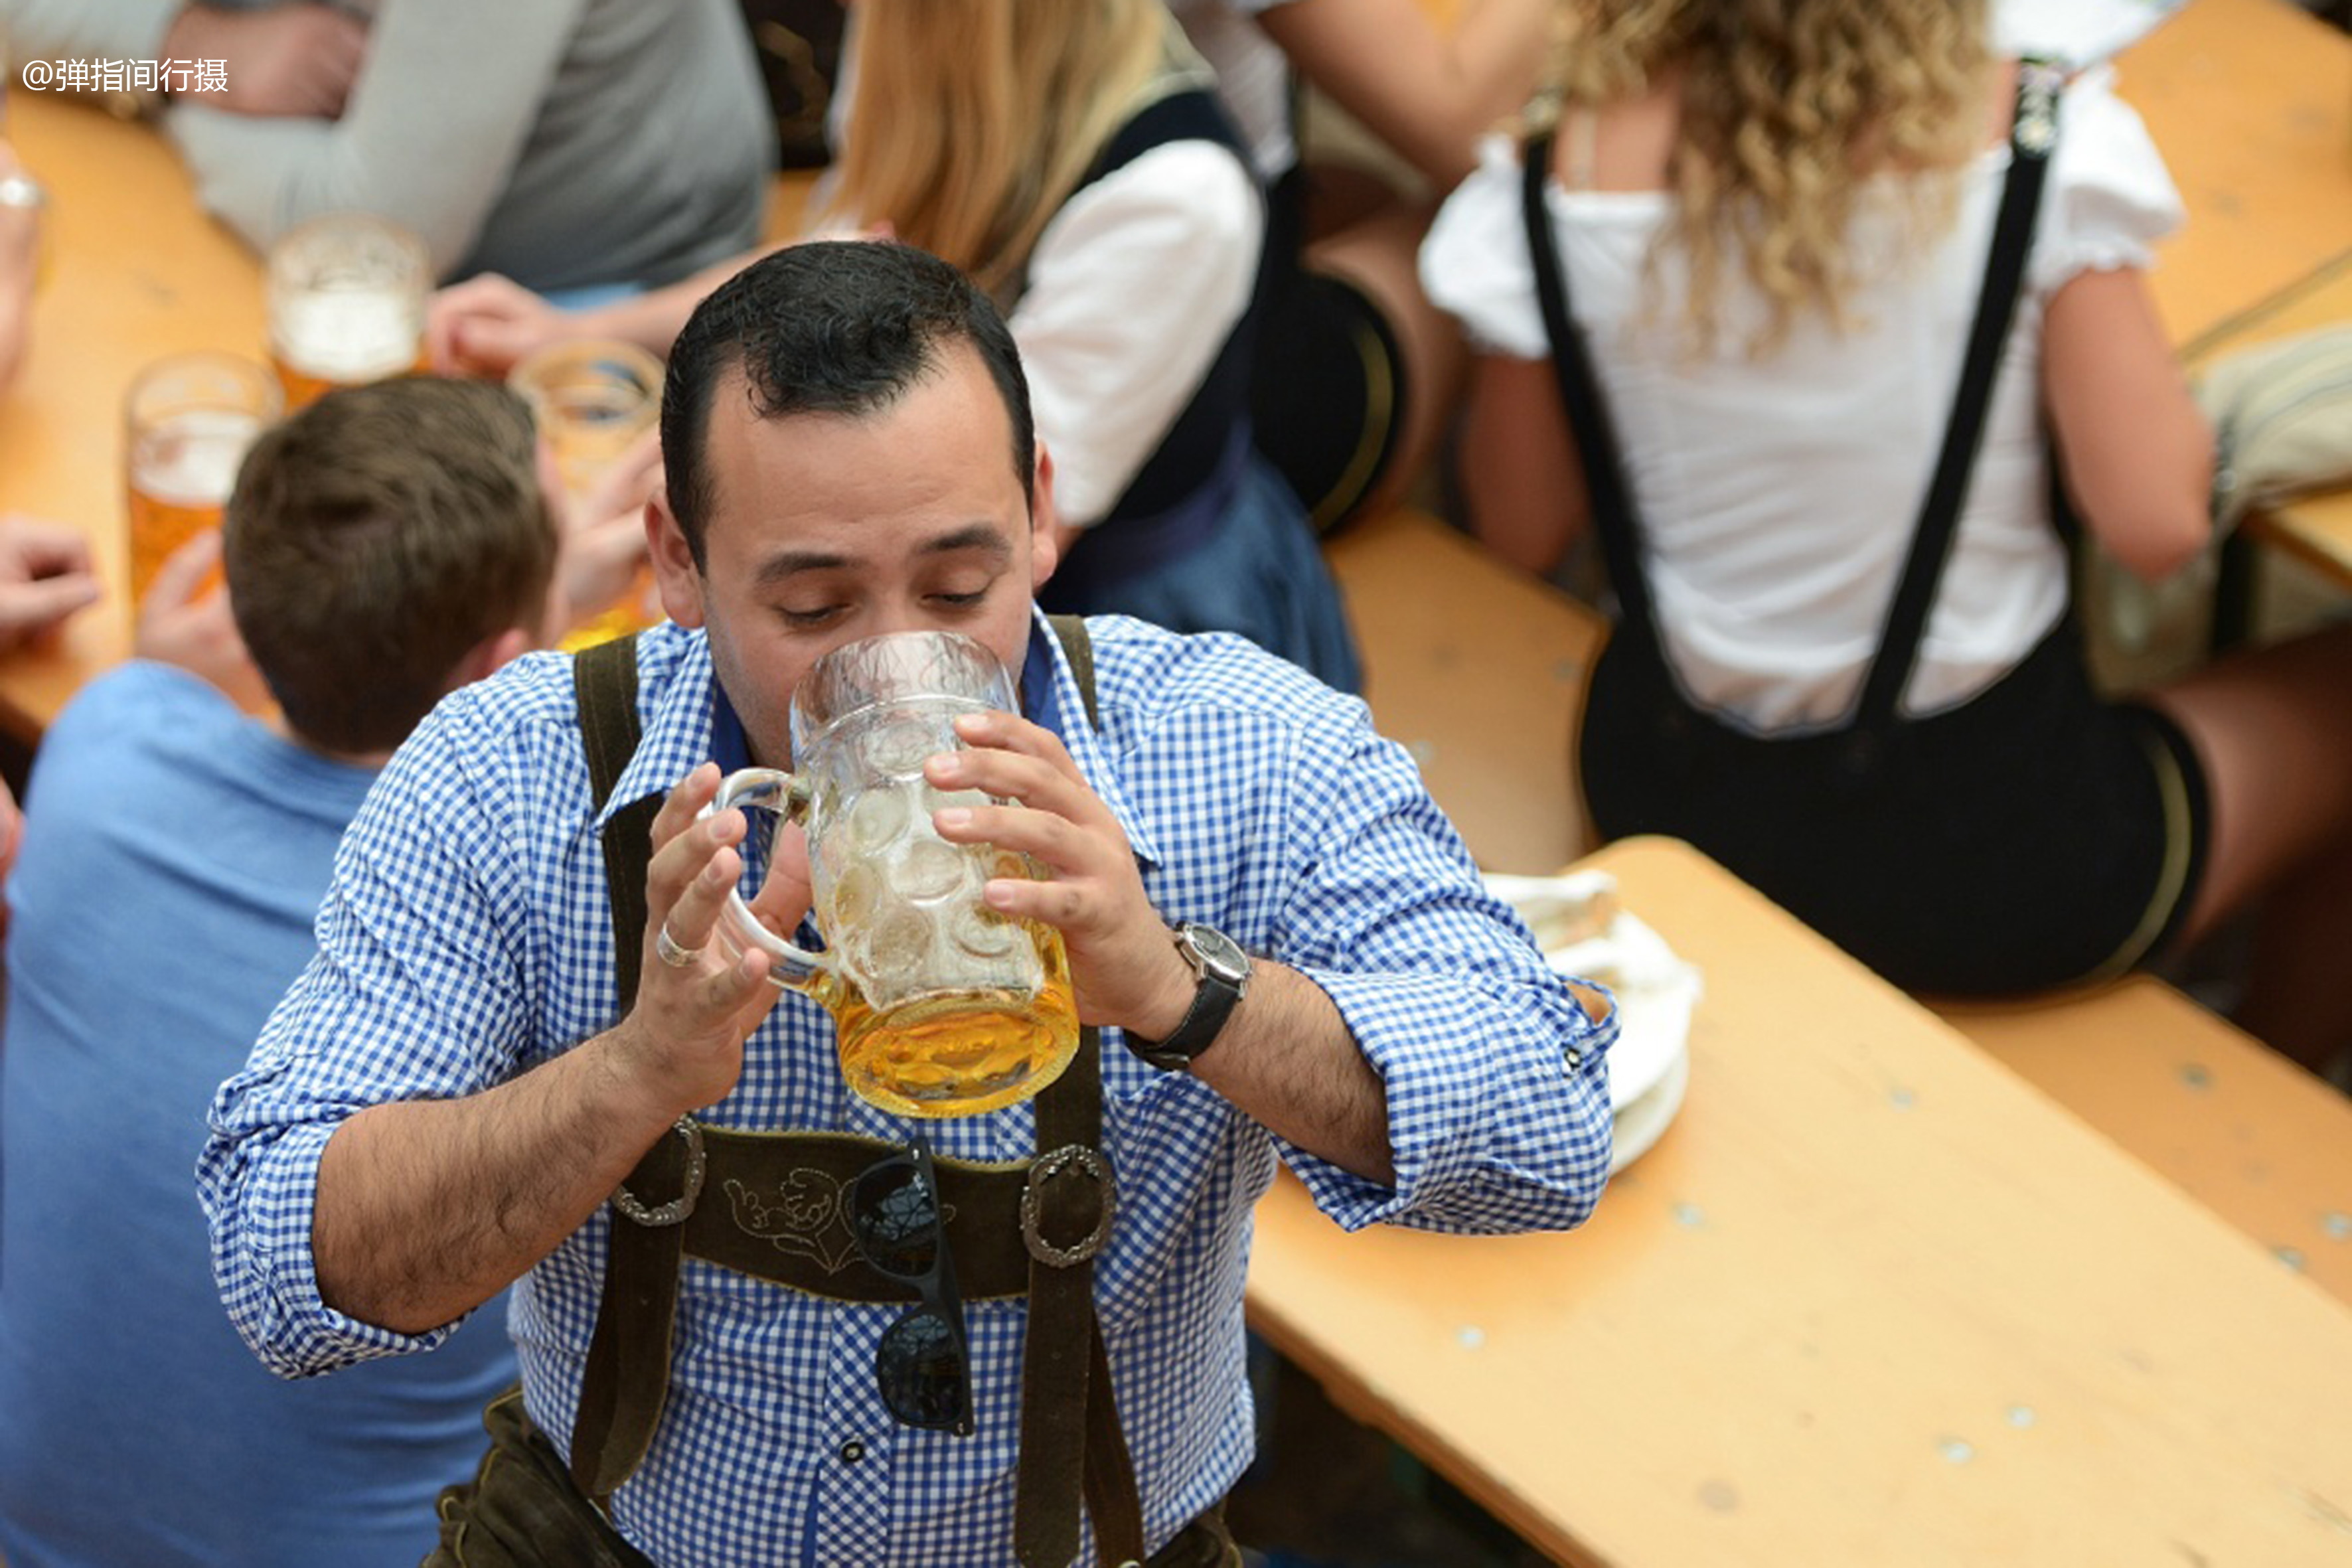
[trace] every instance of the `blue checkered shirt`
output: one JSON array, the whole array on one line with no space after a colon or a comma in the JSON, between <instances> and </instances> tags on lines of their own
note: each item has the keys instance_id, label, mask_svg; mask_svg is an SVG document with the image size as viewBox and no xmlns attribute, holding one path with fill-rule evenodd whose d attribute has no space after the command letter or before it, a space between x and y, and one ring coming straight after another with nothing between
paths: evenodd
<instances>
[{"instance_id":1,"label":"blue checkered shirt","mask_svg":"<svg viewBox=\"0 0 2352 1568\"><path fill-rule=\"evenodd\" d=\"M1059 734L1130 839L1154 904L1171 920L1200 920L1310 977L1328 993L1385 1084L1397 1184L1377 1185L1286 1145L1193 1078L1150 1068L1104 1031L1105 1143L1117 1176L1118 1228L1095 1269L1095 1293L1153 1544L1229 1490L1253 1453L1242 1298L1254 1204L1286 1160L1335 1221L1488 1233L1577 1225L1600 1195L1611 1143L1604 1058L1615 1024L1592 1024L1480 879L1402 750L1372 732L1365 708L1232 637L1180 638L1127 619L1092 621L1102 727L1092 731L1061 647L1037 623L1024 702ZM369 1357L431 1349L448 1331L407 1337L341 1316L320 1300L309 1241L320 1152L341 1121L369 1103L481 1091L610 1026L618 1016L604 872L567 658L536 655L445 701L388 767L343 844L318 929L321 951L274 1014L245 1071L221 1089L198 1173L226 1303L239 1331L281 1375L315 1374ZM963 1438L895 1426L875 1392L875 1347L900 1307L824 1300L689 1258L683 1272L668 1404L649 1456L613 1501L616 1524L655 1560L669 1564L993 1564L1009 1563L1024 1305L1017 1300L968 1303L977 1435ZM748 1045L740 1082L706 1118L733 1128L838 1130L903 1142L908 1127L849 1095L834 1063L831 1018L814 1001L789 993ZM516 1285L509 1311L530 1415L567 1447L605 1258L608 1215L600 1213ZM664 626L640 639L642 743L606 808L662 791L713 753L713 670L702 636ZM1021 1161L1034 1149L1031 1106L929 1125L939 1152L980 1161Z\"/></svg>"}]
</instances>

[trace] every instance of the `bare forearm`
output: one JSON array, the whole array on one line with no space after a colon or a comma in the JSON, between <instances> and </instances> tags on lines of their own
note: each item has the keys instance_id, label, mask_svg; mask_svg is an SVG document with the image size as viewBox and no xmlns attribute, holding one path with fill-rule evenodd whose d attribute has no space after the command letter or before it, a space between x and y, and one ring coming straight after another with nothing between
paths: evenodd
<instances>
[{"instance_id":1,"label":"bare forearm","mask_svg":"<svg viewBox=\"0 0 2352 1568\"><path fill-rule=\"evenodd\" d=\"M1541 72L1551 10L1544 0L1470 0L1444 31L1433 26L1420 0L1306 0L1263 12L1260 24L1303 75L1442 189L1449 189L1475 166L1477 135L1519 106Z\"/></svg>"},{"instance_id":2,"label":"bare forearm","mask_svg":"<svg viewBox=\"0 0 2352 1568\"><path fill-rule=\"evenodd\" d=\"M319 1172L311 1240L320 1293L327 1304L352 1317L404 1333L421 1333L461 1317L529 1269L593 1214L675 1117L614 1069L607 1035L498 1088L463 1099L406 1101L373 1107L346 1121L327 1143Z\"/></svg>"},{"instance_id":3,"label":"bare forearm","mask_svg":"<svg viewBox=\"0 0 2352 1568\"><path fill-rule=\"evenodd\" d=\"M1297 972L1260 960L1255 967L1247 994L1214 1043L1195 1060L1191 1070L1224 1098L1286 1142L1369 1180L1390 1185L1395 1180L1384 1086L1325 992Z\"/></svg>"}]
</instances>

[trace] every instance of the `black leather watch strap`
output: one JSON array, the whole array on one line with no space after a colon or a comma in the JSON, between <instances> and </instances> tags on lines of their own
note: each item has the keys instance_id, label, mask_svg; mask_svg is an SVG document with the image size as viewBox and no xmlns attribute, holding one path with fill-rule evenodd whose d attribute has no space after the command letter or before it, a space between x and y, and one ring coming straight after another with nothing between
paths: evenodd
<instances>
[{"instance_id":1,"label":"black leather watch strap","mask_svg":"<svg viewBox=\"0 0 2352 1568\"><path fill-rule=\"evenodd\" d=\"M1129 1032L1126 1037L1129 1048L1147 1063L1166 1071L1183 1070L1218 1037L1247 988L1250 963L1246 954L1228 938L1208 927L1186 923L1173 932L1180 952L1195 972L1198 982L1192 1003L1180 1025L1163 1040L1151 1040Z\"/></svg>"}]
</instances>

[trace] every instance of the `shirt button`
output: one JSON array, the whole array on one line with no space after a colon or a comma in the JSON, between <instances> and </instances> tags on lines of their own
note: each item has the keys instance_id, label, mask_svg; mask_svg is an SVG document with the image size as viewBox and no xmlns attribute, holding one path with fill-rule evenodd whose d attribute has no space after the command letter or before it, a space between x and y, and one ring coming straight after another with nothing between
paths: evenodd
<instances>
[{"instance_id":1,"label":"shirt button","mask_svg":"<svg viewBox=\"0 0 2352 1568\"><path fill-rule=\"evenodd\" d=\"M862 1461L866 1454L865 1445L860 1440L851 1439L842 1444L838 1450L838 1458L844 1464L856 1464Z\"/></svg>"}]
</instances>

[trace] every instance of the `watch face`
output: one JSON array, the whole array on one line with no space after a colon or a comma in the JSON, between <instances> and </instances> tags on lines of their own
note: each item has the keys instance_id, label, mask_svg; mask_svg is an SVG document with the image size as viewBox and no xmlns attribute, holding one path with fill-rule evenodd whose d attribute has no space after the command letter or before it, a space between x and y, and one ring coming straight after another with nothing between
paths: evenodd
<instances>
[{"instance_id":1,"label":"watch face","mask_svg":"<svg viewBox=\"0 0 2352 1568\"><path fill-rule=\"evenodd\" d=\"M1234 942L1213 928L1193 924L1186 927L1186 936L1206 971L1227 983L1237 984L1248 975L1250 965L1246 953Z\"/></svg>"}]
</instances>

